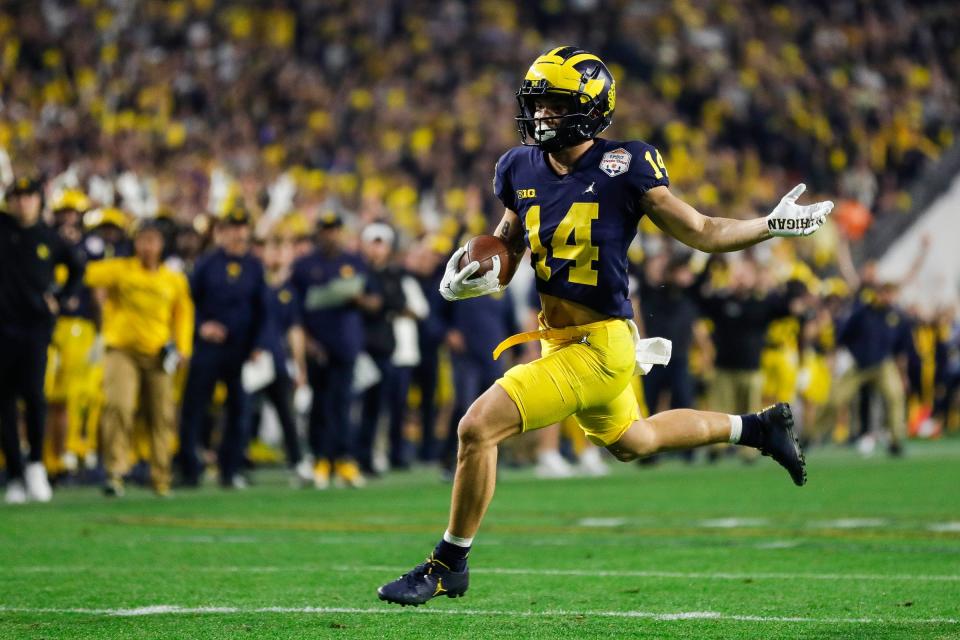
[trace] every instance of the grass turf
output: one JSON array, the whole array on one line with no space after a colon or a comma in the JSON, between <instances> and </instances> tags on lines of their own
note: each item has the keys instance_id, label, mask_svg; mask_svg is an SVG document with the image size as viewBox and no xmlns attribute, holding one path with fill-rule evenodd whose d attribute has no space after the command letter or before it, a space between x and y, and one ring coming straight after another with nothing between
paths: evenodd
<instances>
[{"instance_id":1,"label":"grass turf","mask_svg":"<svg viewBox=\"0 0 960 640\"><path fill-rule=\"evenodd\" d=\"M361 491L293 491L279 472L263 472L256 487L241 493L208 488L163 500L134 489L122 500L108 501L88 487L58 491L53 504L2 509L0 520L0 638L293 638L316 637L371 638L623 638L861 638L960 638L960 441L913 445L905 460L862 459L847 451L829 450L811 455L808 486L798 490L781 469L765 458L750 467L731 461L708 467L670 462L649 470L621 464L609 478L537 481L527 472L502 471L497 494L471 556L472 584L465 599L437 599L414 611L378 602L375 587L415 565L428 553L445 526L449 489L428 469L392 476Z\"/></svg>"}]
</instances>

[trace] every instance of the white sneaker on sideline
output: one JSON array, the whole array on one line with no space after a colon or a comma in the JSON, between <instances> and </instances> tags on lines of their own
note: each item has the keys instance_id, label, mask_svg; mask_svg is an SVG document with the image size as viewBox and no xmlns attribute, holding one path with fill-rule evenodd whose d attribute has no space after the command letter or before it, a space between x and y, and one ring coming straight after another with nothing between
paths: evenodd
<instances>
[{"instance_id":1,"label":"white sneaker on sideline","mask_svg":"<svg viewBox=\"0 0 960 640\"><path fill-rule=\"evenodd\" d=\"M600 477L609 475L610 471L609 467L602 459L601 451L598 447L590 446L581 453L577 468L583 475L595 477Z\"/></svg>"},{"instance_id":2,"label":"white sneaker on sideline","mask_svg":"<svg viewBox=\"0 0 960 640\"><path fill-rule=\"evenodd\" d=\"M547 451L538 454L538 461L534 471L537 478L545 479L556 479L569 478L574 476L574 468L562 457L558 451Z\"/></svg>"},{"instance_id":3,"label":"white sneaker on sideline","mask_svg":"<svg viewBox=\"0 0 960 640\"><path fill-rule=\"evenodd\" d=\"M314 465L312 460L305 457L295 466L293 475L291 482L294 486L299 487L309 486L314 483Z\"/></svg>"},{"instance_id":4,"label":"white sneaker on sideline","mask_svg":"<svg viewBox=\"0 0 960 640\"><path fill-rule=\"evenodd\" d=\"M8 504L14 505L25 504L27 501L27 495L23 480L11 480L7 482L5 501Z\"/></svg>"},{"instance_id":5,"label":"white sneaker on sideline","mask_svg":"<svg viewBox=\"0 0 960 640\"><path fill-rule=\"evenodd\" d=\"M25 469L24 476L27 492L29 499L38 502L49 502L52 498L52 490L50 486L45 468L42 463L37 462L27 464Z\"/></svg>"},{"instance_id":6,"label":"white sneaker on sideline","mask_svg":"<svg viewBox=\"0 0 960 640\"><path fill-rule=\"evenodd\" d=\"M61 458L61 462L65 470L69 473L73 473L77 471L79 464L79 460L76 454L71 452L65 452Z\"/></svg>"},{"instance_id":7,"label":"white sneaker on sideline","mask_svg":"<svg viewBox=\"0 0 960 640\"><path fill-rule=\"evenodd\" d=\"M98 456L96 452L88 452L84 457L84 469L91 470L96 468L98 464Z\"/></svg>"}]
</instances>

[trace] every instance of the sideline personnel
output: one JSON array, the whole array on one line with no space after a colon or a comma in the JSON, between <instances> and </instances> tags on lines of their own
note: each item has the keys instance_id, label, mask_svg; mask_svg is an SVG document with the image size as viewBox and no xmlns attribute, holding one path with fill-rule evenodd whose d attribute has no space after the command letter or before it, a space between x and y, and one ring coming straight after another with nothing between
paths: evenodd
<instances>
[{"instance_id":1,"label":"sideline personnel","mask_svg":"<svg viewBox=\"0 0 960 640\"><path fill-rule=\"evenodd\" d=\"M89 287L106 289L107 297L103 309L103 338L107 350L104 360L104 384L105 404L102 422L103 461L107 476L104 492L109 496L123 496L123 478L130 468L130 445L136 408L142 407L150 439L151 482L156 495L167 496L170 488L171 458L175 408L172 387L173 371L178 360L188 358L191 354L194 310L185 276L164 266L161 261L164 243L162 231L151 219L141 223L134 238L134 257L105 259L90 264L84 280Z\"/></svg>"},{"instance_id":2,"label":"sideline personnel","mask_svg":"<svg viewBox=\"0 0 960 640\"><path fill-rule=\"evenodd\" d=\"M0 212L0 354L0 431L8 476L6 502L19 505L29 499L44 502L51 500L52 492L41 460L46 408L44 385L48 350L54 320L62 302L76 295L83 275L82 261L57 233L40 219L43 204L41 183L36 179L20 178L13 185L8 196L9 213ZM17 398L23 399L29 450L28 463L24 469L18 429ZM56 264L65 264L68 270L68 278L62 289L56 292L54 273Z\"/></svg>"}]
</instances>

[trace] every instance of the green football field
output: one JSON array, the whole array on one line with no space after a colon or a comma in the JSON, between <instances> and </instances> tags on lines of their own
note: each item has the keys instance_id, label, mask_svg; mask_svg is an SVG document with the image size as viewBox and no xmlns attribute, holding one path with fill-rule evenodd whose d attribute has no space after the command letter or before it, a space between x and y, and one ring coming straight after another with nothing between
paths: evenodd
<instances>
[{"instance_id":1,"label":"green football field","mask_svg":"<svg viewBox=\"0 0 960 640\"><path fill-rule=\"evenodd\" d=\"M437 599L417 609L388 605L377 600L375 588L421 561L444 530L449 489L432 470L415 471L376 482L364 490L290 490L279 471L261 473L258 485L243 493L206 489L164 500L133 488L123 500L108 502L90 487L59 491L53 504L0 509L0 638L626 638L960 638L960 440L913 445L906 460L863 459L848 451L830 450L810 456L808 486L796 489L782 470L766 459L748 467L731 460L712 467L668 462L651 469L621 464L610 478L538 481L527 471L503 471L496 496L471 557L472 583L465 599Z\"/></svg>"}]
</instances>

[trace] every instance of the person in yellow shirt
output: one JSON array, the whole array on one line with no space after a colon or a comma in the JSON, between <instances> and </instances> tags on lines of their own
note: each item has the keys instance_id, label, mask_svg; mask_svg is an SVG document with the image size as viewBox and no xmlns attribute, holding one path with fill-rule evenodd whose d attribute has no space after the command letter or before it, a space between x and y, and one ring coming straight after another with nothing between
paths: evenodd
<instances>
[{"instance_id":1,"label":"person in yellow shirt","mask_svg":"<svg viewBox=\"0 0 960 640\"><path fill-rule=\"evenodd\" d=\"M84 276L88 287L106 289L106 300L103 307L103 336L106 352L104 359L104 388L105 404L102 419L103 460L107 478L104 490L108 496L123 495L123 477L129 470L129 451L135 411L142 406L151 440L150 455L151 479L154 491L161 496L169 494L171 477L171 442L175 433L175 405L172 390L172 378L178 362L191 356L194 312L186 277L162 265L164 238L160 229L151 221L144 221L136 231L133 257L108 259L92 263Z\"/></svg>"}]
</instances>

